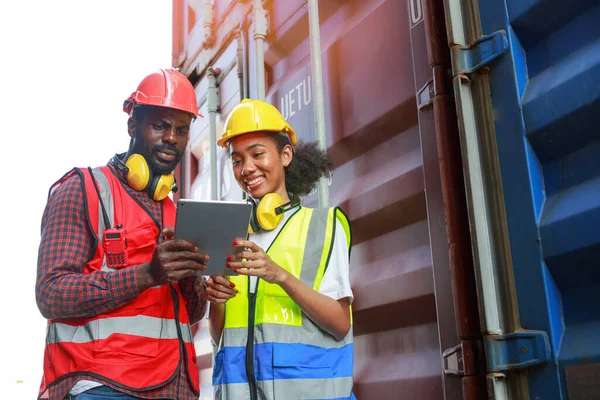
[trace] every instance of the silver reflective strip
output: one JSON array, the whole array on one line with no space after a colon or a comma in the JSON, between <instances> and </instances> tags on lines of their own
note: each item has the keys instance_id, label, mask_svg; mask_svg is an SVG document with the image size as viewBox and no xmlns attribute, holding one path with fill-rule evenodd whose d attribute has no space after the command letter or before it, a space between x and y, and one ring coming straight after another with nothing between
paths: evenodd
<instances>
[{"instance_id":1,"label":"silver reflective strip","mask_svg":"<svg viewBox=\"0 0 600 400\"><path fill-rule=\"evenodd\" d=\"M104 173L99 168L93 168L92 171L98 185L100 193L101 200L107 212L110 226L114 226L114 205L110 185ZM98 205L99 212L98 213L98 227L97 236L100 243L103 239L103 234L105 230L103 212L100 202ZM111 272L116 270L116 269L108 267L106 261L106 256L104 256L101 269L104 271ZM94 187L88 189L96 190ZM98 244L102 246L102 243Z\"/></svg>"},{"instance_id":2,"label":"silver reflective strip","mask_svg":"<svg viewBox=\"0 0 600 400\"><path fill-rule=\"evenodd\" d=\"M257 381L257 391L259 399L275 399L274 386L274 380L264 380L262 381ZM292 393L287 392L285 397L280 397L283 398L290 399L294 398Z\"/></svg>"},{"instance_id":3,"label":"silver reflective strip","mask_svg":"<svg viewBox=\"0 0 600 400\"><path fill-rule=\"evenodd\" d=\"M352 392L353 382L353 377L345 377L341 378L315 379L297 379L257 381L258 398L263 399L284 399L288 400L301 399L329 399L350 398ZM236 383L238 384L217 385L214 390L214 399L218 400L230 399L241 400L250 399L248 383Z\"/></svg>"},{"instance_id":4,"label":"silver reflective strip","mask_svg":"<svg viewBox=\"0 0 600 400\"><path fill-rule=\"evenodd\" d=\"M319 328L303 314L303 323L302 327L273 324L260 324L255 327L255 343L265 343L269 342L286 343L294 343L311 345L320 347L325 349L332 348L340 348L353 343L353 330L352 325L346 335L342 340L338 341L332 336L325 333Z\"/></svg>"},{"instance_id":5,"label":"silver reflective strip","mask_svg":"<svg viewBox=\"0 0 600 400\"><path fill-rule=\"evenodd\" d=\"M341 378L317 379L301 379L271 380L257 381L258 399L284 399L288 400L301 399L329 399L350 398L352 393L353 381L353 377L345 377ZM250 398L248 383L238 383L234 384L219 385L214 388L214 400L220 400L230 399L241 400L246 400Z\"/></svg>"},{"instance_id":6,"label":"silver reflective strip","mask_svg":"<svg viewBox=\"0 0 600 400\"><path fill-rule=\"evenodd\" d=\"M241 383L222 385L218 385L214 387L214 400L249 400L250 398L249 385L246 381L245 383ZM264 399L264 397L260 397L260 399Z\"/></svg>"},{"instance_id":7,"label":"silver reflective strip","mask_svg":"<svg viewBox=\"0 0 600 400\"><path fill-rule=\"evenodd\" d=\"M115 333L132 335L150 338L163 339L178 339L177 329L175 320L138 315L139 316L124 317L103 318L91 321L84 325L80 326L74 326L62 323L54 322L48 326L47 343L52 344L63 342L78 343L87 343L97 340L105 339ZM192 334L189 324L180 323L183 341L187 343L192 343Z\"/></svg>"},{"instance_id":8,"label":"silver reflective strip","mask_svg":"<svg viewBox=\"0 0 600 400\"><path fill-rule=\"evenodd\" d=\"M190 325L186 323L179 323L180 328L181 326L181 330L182 340L186 343L193 343L193 334Z\"/></svg>"},{"instance_id":9,"label":"silver reflective strip","mask_svg":"<svg viewBox=\"0 0 600 400\"><path fill-rule=\"evenodd\" d=\"M314 288L314 284L323 252L329 209L325 208L313 209L313 211L307 234L300 278L301 281L307 284L310 288Z\"/></svg>"},{"instance_id":10,"label":"silver reflective strip","mask_svg":"<svg viewBox=\"0 0 600 400\"><path fill-rule=\"evenodd\" d=\"M227 347L245 347L247 342L248 332L248 328L244 327L242 328L225 328L223 332L223 338L220 343L220 348Z\"/></svg>"},{"instance_id":11,"label":"silver reflective strip","mask_svg":"<svg viewBox=\"0 0 600 400\"><path fill-rule=\"evenodd\" d=\"M326 348L341 348L348 344L353 343L353 329L352 325L346 336L340 341L335 340L332 336L325 334L303 314L303 323L302 327L273 324L260 324L255 327L255 343L277 342L278 343L294 343L311 345ZM245 347L247 339L247 328L228 328L224 330L224 336L223 345L227 347Z\"/></svg>"},{"instance_id":12,"label":"silver reflective strip","mask_svg":"<svg viewBox=\"0 0 600 400\"><path fill-rule=\"evenodd\" d=\"M272 385L273 395L266 398L275 399L284 399L288 400L299 399L321 399L319 400L331 399L350 398L353 384L353 377L344 377L342 378L314 379L292 379L258 382L260 387L264 387L265 394L268 386Z\"/></svg>"}]
</instances>

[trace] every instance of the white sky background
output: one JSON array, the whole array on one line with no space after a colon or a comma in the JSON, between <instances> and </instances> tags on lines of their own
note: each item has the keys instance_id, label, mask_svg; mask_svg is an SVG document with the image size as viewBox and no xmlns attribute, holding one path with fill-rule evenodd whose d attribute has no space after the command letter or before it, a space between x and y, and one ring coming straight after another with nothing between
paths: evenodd
<instances>
[{"instance_id":1,"label":"white sky background","mask_svg":"<svg viewBox=\"0 0 600 400\"><path fill-rule=\"evenodd\" d=\"M0 398L5 399L35 399L42 374L42 364L46 321L40 315L35 302L34 289L41 218L49 186L74 166L95 166L105 164L114 153L126 151L129 140L126 129L126 115L121 108L124 101L144 76L157 68L171 66L172 0L48 0L4 1L0 2L0 95L1 147L4 188L0 201L0 290Z\"/></svg>"}]
</instances>

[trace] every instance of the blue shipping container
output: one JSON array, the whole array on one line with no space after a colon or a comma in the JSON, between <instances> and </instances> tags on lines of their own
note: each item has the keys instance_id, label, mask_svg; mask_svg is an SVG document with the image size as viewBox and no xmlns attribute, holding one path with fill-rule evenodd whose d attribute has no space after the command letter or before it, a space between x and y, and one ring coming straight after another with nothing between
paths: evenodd
<instances>
[{"instance_id":1,"label":"blue shipping container","mask_svg":"<svg viewBox=\"0 0 600 400\"><path fill-rule=\"evenodd\" d=\"M445 0L446 17L450 27L454 83L466 169L480 296L490 387L498 398L525 399L599 399L600 395L600 131L600 4L597 0L495 0L465 1Z\"/></svg>"}]
</instances>

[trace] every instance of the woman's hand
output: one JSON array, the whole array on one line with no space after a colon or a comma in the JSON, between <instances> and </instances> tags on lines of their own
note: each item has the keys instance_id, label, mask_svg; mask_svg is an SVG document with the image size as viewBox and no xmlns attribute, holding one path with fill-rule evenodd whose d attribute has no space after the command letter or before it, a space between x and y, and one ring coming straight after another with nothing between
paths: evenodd
<instances>
[{"instance_id":1,"label":"woman's hand","mask_svg":"<svg viewBox=\"0 0 600 400\"><path fill-rule=\"evenodd\" d=\"M231 260L228 265L241 275L260 277L270 283L278 284L312 321L338 340L344 338L350 328L350 314L348 298L337 300L322 294L310 287L277 264L255 243L245 240L239 240L233 244L246 249L238 254L231 256Z\"/></svg>"},{"instance_id":2,"label":"woman's hand","mask_svg":"<svg viewBox=\"0 0 600 400\"><path fill-rule=\"evenodd\" d=\"M211 303L219 304L223 304L236 295L238 291L235 289L235 285L228 280L227 278L219 276L211 276L206 282L206 288L208 299Z\"/></svg>"},{"instance_id":3,"label":"woman's hand","mask_svg":"<svg viewBox=\"0 0 600 400\"><path fill-rule=\"evenodd\" d=\"M245 250L228 258L228 267L233 268L235 272L241 275L254 276L259 277L269 283L281 284L290 275L287 271L275 263L265 252L262 248L251 241L245 240L234 241L235 246L245 248ZM242 261L244 259L247 261Z\"/></svg>"}]
</instances>

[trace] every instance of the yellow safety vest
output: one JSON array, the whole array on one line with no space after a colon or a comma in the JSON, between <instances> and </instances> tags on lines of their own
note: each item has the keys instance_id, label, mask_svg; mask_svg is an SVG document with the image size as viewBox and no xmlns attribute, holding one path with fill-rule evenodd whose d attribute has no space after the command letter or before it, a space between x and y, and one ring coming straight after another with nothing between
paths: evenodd
<instances>
[{"instance_id":1,"label":"yellow safety vest","mask_svg":"<svg viewBox=\"0 0 600 400\"><path fill-rule=\"evenodd\" d=\"M238 295L228 301L226 306L224 330L215 359L213 373L213 384L215 388L215 399L245 400L266 399L352 399L353 345L352 325L345 338L338 341L315 325L279 285L271 284L259 279L256 293L249 293L249 277L239 276L230 278L239 291ZM272 260L313 289L318 290L329 261L335 236L336 218L345 229L349 251L351 244L351 233L348 219L339 208L313 209L301 207L290 217L266 252Z\"/></svg>"}]
</instances>

